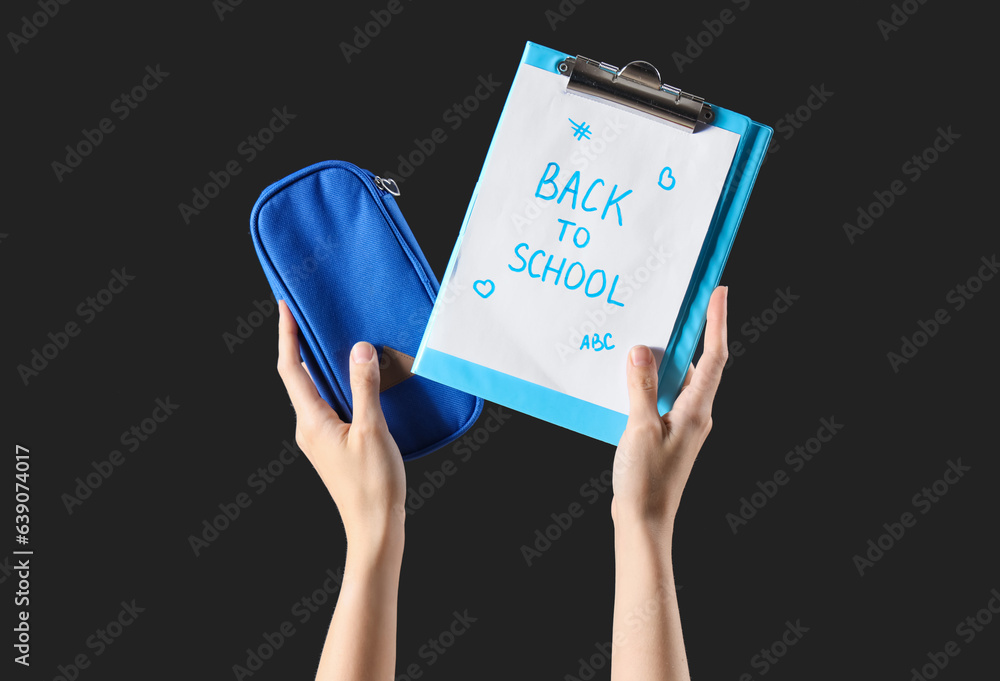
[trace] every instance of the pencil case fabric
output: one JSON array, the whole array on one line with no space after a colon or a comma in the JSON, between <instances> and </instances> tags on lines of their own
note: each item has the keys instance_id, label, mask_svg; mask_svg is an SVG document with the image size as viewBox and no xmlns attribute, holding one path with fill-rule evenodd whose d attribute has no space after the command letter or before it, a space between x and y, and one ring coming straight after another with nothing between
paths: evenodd
<instances>
[{"instance_id":1,"label":"pencil case fabric","mask_svg":"<svg viewBox=\"0 0 1000 681\"><path fill-rule=\"evenodd\" d=\"M440 286L395 201L396 185L346 161L328 161L309 166L265 188L251 212L251 234L255 249L275 298L285 300L299 328L301 355L321 395L345 422L354 414L350 386L350 350L357 341L371 342L378 352L381 372L380 401L389 429L406 461L437 450L462 435L476 420L484 407L482 399L409 372Z\"/></svg>"}]
</instances>

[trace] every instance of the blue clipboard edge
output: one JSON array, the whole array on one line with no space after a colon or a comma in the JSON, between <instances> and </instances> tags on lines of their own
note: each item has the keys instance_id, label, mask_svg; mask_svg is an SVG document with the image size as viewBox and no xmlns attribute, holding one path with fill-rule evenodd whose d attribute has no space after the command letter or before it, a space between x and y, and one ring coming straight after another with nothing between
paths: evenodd
<instances>
[{"instance_id":1,"label":"blue clipboard edge","mask_svg":"<svg viewBox=\"0 0 1000 681\"><path fill-rule=\"evenodd\" d=\"M735 112L713 105L717 126L742 135L731 168L683 303L659 368L658 408L661 415L669 411L679 393L703 329L709 298L719 282L755 180L772 135L772 129ZM614 445L618 443L627 423L627 415L454 356L426 347L427 340L438 310L436 301L411 369L414 373ZM496 143L495 133L483 165L442 281L438 301L445 299L462 240L478 194L480 184ZM570 55L528 41L518 67L528 65L558 73L557 64ZM496 130L500 128L504 115L502 111ZM516 73L508 97L517 79Z\"/></svg>"}]
</instances>

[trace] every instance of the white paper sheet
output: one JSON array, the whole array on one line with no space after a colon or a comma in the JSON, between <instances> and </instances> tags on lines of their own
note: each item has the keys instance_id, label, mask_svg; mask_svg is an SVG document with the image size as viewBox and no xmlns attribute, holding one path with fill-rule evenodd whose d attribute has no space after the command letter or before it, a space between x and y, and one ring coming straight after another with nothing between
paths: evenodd
<instances>
[{"instance_id":1,"label":"white paper sheet","mask_svg":"<svg viewBox=\"0 0 1000 681\"><path fill-rule=\"evenodd\" d=\"M428 347L627 414L626 359L629 348L639 343L650 346L659 360L667 344L735 152L740 135L710 126L692 134L649 116L566 90L567 77L524 65L515 79L449 281L444 281L426 341Z\"/></svg>"}]
</instances>

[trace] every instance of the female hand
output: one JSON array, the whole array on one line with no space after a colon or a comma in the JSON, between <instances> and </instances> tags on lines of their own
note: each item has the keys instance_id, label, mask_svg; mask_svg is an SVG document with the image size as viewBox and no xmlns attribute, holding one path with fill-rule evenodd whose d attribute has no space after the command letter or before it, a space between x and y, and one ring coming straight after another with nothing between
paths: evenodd
<instances>
[{"instance_id":1,"label":"female hand","mask_svg":"<svg viewBox=\"0 0 1000 681\"><path fill-rule=\"evenodd\" d=\"M696 368L690 367L681 392L670 411L661 417L657 409L657 367L651 351L645 346L636 346L630 351L627 368L630 408L627 426L618 446L613 467L613 488L612 515L617 526L620 519L672 527L682 493L696 457L712 426L712 405L728 356L727 331L727 287L717 287L713 293L708 307L703 354Z\"/></svg>"},{"instance_id":2,"label":"female hand","mask_svg":"<svg viewBox=\"0 0 1000 681\"><path fill-rule=\"evenodd\" d=\"M405 472L400 452L388 429L379 400L379 363L375 348L368 342L358 342L351 351L350 372L354 411L352 423L345 423L321 397L300 358L296 323L283 299L279 304L279 349L278 370L297 414L296 442L316 469L339 509L349 545L353 550L366 549L377 555L391 546L401 546L405 516Z\"/></svg>"}]
</instances>

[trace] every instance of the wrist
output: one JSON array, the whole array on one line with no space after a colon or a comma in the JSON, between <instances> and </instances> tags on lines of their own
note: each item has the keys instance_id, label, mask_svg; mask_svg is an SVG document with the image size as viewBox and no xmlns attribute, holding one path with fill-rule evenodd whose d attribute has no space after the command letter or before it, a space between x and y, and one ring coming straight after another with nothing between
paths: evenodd
<instances>
[{"instance_id":1,"label":"wrist","mask_svg":"<svg viewBox=\"0 0 1000 681\"><path fill-rule=\"evenodd\" d=\"M340 593L383 594L395 593L398 588L402 563L402 543L375 548L357 543L353 545L348 542Z\"/></svg>"},{"instance_id":2,"label":"wrist","mask_svg":"<svg viewBox=\"0 0 1000 681\"><path fill-rule=\"evenodd\" d=\"M631 523L615 528L615 575L616 593L644 594L643 603L648 604L652 598L658 603L675 592L672 559L672 527L657 523ZM628 609L632 612L637 605L636 601ZM644 611L647 606L642 604Z\"/></svg>"},{"instance_id":3,"label":"wrist","mask_svg":"<svg viewBox=\"0 0 1000 681\"><path fill-rule=\"evenodd\" d=\"M354 574L374 574L388 569L397 573L401 567L404 543L402 536L397 539L388 539L384 541L348 541L345 564L345 569Z\"/></svg>"},{"instance_id":4,"label":"wrist","mask_svg":"<svg viewBox=\"0 0 1000 681\"><path fill-rule=\"evenodd\" d=\"M657 534L667 533L672 534L676 515L676 504L654 503L648 499L642 502L634 502L624 501L616 496L613 500L612 515L613 523L616 531L637 532L653 532Z\"/></svg>"},{"instance_id":5,"label":"wrist","mask_svg":"<svg viewBox=\"0 0 1000 681\"><path fill-rule=\"evenodd\" d=\"M404 522L405 512L401 514L393 514L377 518L366 518L364 522L344 527L347 541L347 553L349 558L353 557L361 563L380 563L393 560L401 561L405 540Z\"/></svg>"},{"instance_id":6,"label":"wrist","mask_svg":"<svg viewBox=\"0 0 1000 681\"><path fill-rule=\"evenodd\" d=\"M616 550L623 547L642 547L660 552L665 552L669 553L672 542L674 523L674 514L658 513L648 513L637 510L618 507L613 517Z\"/></svg>"}]
</instances>

